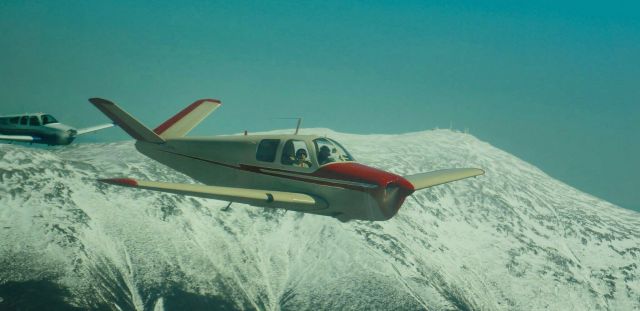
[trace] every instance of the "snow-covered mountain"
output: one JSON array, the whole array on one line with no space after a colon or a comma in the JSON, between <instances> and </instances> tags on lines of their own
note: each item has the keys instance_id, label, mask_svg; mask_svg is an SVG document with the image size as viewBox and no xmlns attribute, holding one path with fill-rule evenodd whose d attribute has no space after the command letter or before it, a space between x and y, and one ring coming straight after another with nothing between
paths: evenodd
<instances>
[{"instance_id":1,"label":"snow-covered mountain","mask_svg":"<svg viewBox=\"0 0 640 311\"><path fill-rule=\"evenodd\" d=\"M228 203L113 186L95 182L96 178L123 176L160 181L191 182L188 178L136 153L132 142L101 144L78 144L64 148L40 149L0 144L0 310L22 309L185 310L190 309L343 310L640 310L640 214L617 207L559 182L533 166L470 135L444 129L398 135L349 135L322 129L305 131L332 136L346 146L359 161L403 175L451 167L482 167L486 175L419 191L407 200L395 218L385 222L358 221L343 223L331 218L234 204L228 211L221 210Z\"/></svg>"}]
</instances>

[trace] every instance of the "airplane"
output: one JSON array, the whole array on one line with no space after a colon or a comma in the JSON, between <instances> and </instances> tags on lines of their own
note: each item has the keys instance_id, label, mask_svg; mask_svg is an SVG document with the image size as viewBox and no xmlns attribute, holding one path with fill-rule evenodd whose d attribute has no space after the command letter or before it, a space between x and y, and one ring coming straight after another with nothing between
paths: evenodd
<instances>
[{"instance_id":1,"label":"airplane","mask_svg":"<svg viewBox=\"0 0 640 311\"><path fill-rule=\"evenodd\" d=\"M406 176L401 176L359 163L339 142L325 136L292 134L274 135L236 135L205 137L184 137L201 121L220 106L221 102L215 99L204 99L196 101L154 129L149 129L114 103L98 97L88 100L121 128L136 140L135 147L142 154L190 177L203 184L170 183L118 177L98 180L109 184L228 201L227 209L234 201L260 207L277 208L333 217L343 222L354 220L385 221L397 214L406 197L418 190L466 178L484 174L483 170L476 168L462 168L446 169Z\"/></svg>"},{"instance_id":2,"label":"airplane","mask_svg":"<svg viewBox=\"0 0 640 311\"><path fill-rule=\"evenodd\" d=\"M113 123L104 124L81 129L77 129L67 125L58 122L54 117L49 114L41 113L28 113L30 114L16 115L0 116L0 140L35 143L51 145L69 145L77 136L93 132L114 126Z\"/></svg>"}]
</instances>

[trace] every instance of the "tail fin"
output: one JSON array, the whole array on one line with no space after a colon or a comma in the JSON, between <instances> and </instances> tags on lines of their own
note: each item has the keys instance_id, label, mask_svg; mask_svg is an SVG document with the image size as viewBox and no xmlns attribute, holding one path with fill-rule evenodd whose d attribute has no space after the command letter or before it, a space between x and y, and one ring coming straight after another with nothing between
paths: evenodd
<instances>
[{"instance_id":1,"label":"tail fin","mask_svg":"<svg viewBox=\"0 0 640 311\"><path fill-rule=\"evenodd\" d=\"M220 106L221 102L215 99L203 99L195 102L184 109L154 129L155 133L164 139L183 137L197 125L206 117Z\"/></svg>"},{"instance_id":2,"label":"tail fin","mask_svg":"<svg viewBox=\"0 0 640 311\"><path fill-rule=\"evenodd\" d=\"M145 126L114 103L104 99L96 98L92 98L88 100L93 104L117 125L128 133L132 137L137 140L154 143L164 143L165 140Z\"/></svg>"}]
</instances>

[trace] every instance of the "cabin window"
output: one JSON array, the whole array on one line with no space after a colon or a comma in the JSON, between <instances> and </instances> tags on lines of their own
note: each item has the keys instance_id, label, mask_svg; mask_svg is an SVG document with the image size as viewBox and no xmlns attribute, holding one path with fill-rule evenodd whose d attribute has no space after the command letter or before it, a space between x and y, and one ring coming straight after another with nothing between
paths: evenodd
<instances>
[{"instance_id":1,"label":"cabin window","mask_svg":"<svg viewBox=\"0 0 640 311\"><path fill-rule=\"evenodd\" d=\"M280 142L280 139L264 139L259 143L256 154L256 158L258 161L271 162L275 161L277 149Z\"/></svg>"},{"instance_id":2,"label":"cabin window","mask_svg":"<svg viewBox=\"0 0 640 311\"><path fill-rule=\"evenodd\" d=\"M39 126L41 125L40 122L39 118L36 116L31 116L29 119L29 124L32 126Z\"/></svg>"},{"instance_id":3,"label":"cabin window","mask_svg":"<svg viewBox=\"0 0 640 311\"><path fill-rule=\"evenodd\" d=\"M309 156L310 155L309 151L305 142L301 140L288 140L284 145L281 159L281 163L285 165L307 168L312 167L312 163Z\"/></svg>"},{"instance_id":4,"label":"cabin window","mask_svg":"<svg viewBox=\"0 0 640 311\"><path fill-rule=\"evenodd\" d=\"M58 123L58 122L53 116L49 115L43 115L42 118L42 124L44 125L52 123Z\"/></svg>"},{"instance_id":5,"label":"cabin window","mask_svg":"<svg viewBox=\"0 0 640 311\"><path fill-rule=\"evenodd\" d=\"M354 159L348 152L345 148L335 141L327 138L320 138L313 140L318 154L317 156L319 165L322 165L333 162L337 162L354 161Z\"/></svg>"},{"instance_id":6,"label":"cabin window","mask_svg":"<svg viewBox=\"0 0 640 311\"><path fill-rule=\"evenodd\" d=\"M20 118L21 117L14 117L10 118L9 122L11 123L9 124L19 124Z\"/></svg>"},{"instance_id":7,"label":"cabin window","mask_svg":"<svg viewBox=\"0 0 640 311\"><path fill-rule=\"evenodd\" d=\"M22 116L20 120L20 124L23 125L27 125L28 123L28 117L26 116Z\"/></svg>"}]
</instances>

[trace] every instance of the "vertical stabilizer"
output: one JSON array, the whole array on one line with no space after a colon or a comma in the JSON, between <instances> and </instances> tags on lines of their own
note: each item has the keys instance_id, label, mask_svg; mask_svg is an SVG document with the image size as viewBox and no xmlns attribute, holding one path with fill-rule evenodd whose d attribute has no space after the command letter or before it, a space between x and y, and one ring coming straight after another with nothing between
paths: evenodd
<instances>
[{"instance_id":1,"label":"vertical stabilizer","mask_svg":"<svg viewBox=\"0 0 640 311\"><path fill-rule=\"evenodd\" d=\"M184 109L154 129L155 133L164 139L183 137L188 133L206 117L220 106L221 102L215 99L203 99L195 102Z\"/></svg>"}]
</instances>

